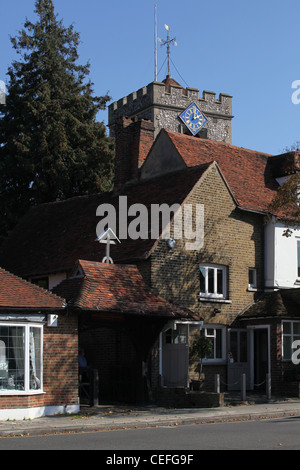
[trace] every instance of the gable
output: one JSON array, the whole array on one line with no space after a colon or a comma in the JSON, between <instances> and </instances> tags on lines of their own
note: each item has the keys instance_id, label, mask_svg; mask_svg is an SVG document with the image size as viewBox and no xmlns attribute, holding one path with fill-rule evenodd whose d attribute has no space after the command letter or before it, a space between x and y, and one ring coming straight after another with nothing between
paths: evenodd
<instances>
[{"instance_id":1,"label":"gable","mask_svg":"<svg viewBox=\"0 0 300 470\"><path fill-rule=\"evenodd\" d=\"M162 130L159 135L152 147L141 169L141 180L145 180L145 179L163 175L181 170L187 167L180 154L172 142L165 130Z\"/></svg>"},{"instance_id":2,"label":"gable","mask_svg":"<svg viewBox=\"0 0 300 470\"><path fill-rule=\"evenodd\" d=\"M217 141L213 141L189 136L166 130L175 147L188 167L192 167L214 161L217 162L240 208L242 209L261 212L266 212L278 188L278 184L272 174L268 161L271 155L243 148Z\"/></svg>"}]
</instances>

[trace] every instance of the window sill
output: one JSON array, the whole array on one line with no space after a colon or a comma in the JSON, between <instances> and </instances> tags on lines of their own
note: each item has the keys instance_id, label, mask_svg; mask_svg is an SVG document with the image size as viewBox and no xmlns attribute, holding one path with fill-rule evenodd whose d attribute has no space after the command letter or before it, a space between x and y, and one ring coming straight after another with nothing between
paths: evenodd
<instances>
[{"instance_id":1,"label":"window sill","mask_svg":"<svg viewBox=\"0 0 300 470\"><path fill-rule=\"evenodd\" d=\"M206 366L213 365L226 365L227 363L226 359L209 359L207 360L203 359L203 366L206 365Z\"/></svg>"},{"instance_id":2,"label":"window sill","mask_svg":"<svg viewBox=\"0 0 300 470\"><path fill-rule=\"evenodd\" d=\"M233 302L230 300L222 299L218 298L208 297L199 296L199 300L202 302L208 302L219 303L230 304Z\"/></svg>"},{"instance_id":3,"label":"window sill","mask_svg":"<svg viewBox=\"0 0 300 470\"><path fill-rule=\"evenodd\" d=\"M32 391L14 390L0 390L0 397L9 395L10 396L22 396L41 395L47 393L41 390Z\"/></svg>"},{"instance_id":4,"label":"window sill","mask_svg":"<svg viewBox=\"0 0 300 470\"><path fill-rule=\"evenodd\" d=\"M259 290L255 287L253 287L249 286L247 289L248 292L256 292Z\"/></svg>"}]
</instances>

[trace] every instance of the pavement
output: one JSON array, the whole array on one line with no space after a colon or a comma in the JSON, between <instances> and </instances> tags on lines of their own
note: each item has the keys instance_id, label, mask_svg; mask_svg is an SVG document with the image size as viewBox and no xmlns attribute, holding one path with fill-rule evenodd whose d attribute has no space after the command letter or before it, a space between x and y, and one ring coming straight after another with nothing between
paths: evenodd
<instances>
[{"instance_id":1,"label":"pavement","mask_svg":"<svg viewBox=\"0 0 300 470\"><path fill-rule=\"evenodd\" d=\"M70 433L110 431L125 429L134 429L152 427L171 426L247 420L288 417L300 417L300 399L294 398L287 399L275 398L268 400L261 397L247 397L247 401L241 402L237 396L225 399L225 405L217 408L189 408L179 409L156 406L138 406L109 404L92 407L81 405L79 413L42 417L29 420L14 420L0 421L0 438L23 436L31 436Z\"/></svg>"}]
</instances>

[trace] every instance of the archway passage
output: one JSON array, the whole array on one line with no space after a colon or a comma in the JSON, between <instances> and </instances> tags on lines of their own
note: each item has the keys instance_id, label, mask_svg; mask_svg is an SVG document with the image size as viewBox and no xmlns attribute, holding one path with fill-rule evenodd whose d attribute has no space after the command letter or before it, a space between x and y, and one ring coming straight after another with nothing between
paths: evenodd
<instances>
[{"instance_id":1,"label":"archway passage","mask_svg":"<svg viewBox=\"0 0 300 470\"><path fill-rule=\"evenodd\" d=\"M152 400L151 365L151 352L161 330L169 318L162 318L140 317L136 315L110 315L105 317L102 313L94 313L89 315L82 314L79 325L79 345L84 348L86 358L89 366L98 371L99 381L99 402L146 403Z\"/></svg>"}]
</instances>

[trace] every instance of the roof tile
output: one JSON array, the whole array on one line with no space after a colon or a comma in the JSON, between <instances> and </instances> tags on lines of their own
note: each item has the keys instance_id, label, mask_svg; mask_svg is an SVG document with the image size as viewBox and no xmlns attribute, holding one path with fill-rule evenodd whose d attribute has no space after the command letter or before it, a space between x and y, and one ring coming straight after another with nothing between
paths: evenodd
<instances>
[{"instance_id":1,"label":"roof tile","mask_svg":"<svg viewBox=\"0 0 300 470\"><path fill-rule=\"evenodd\" d=\"M83 260L77 261L83 272L83 276L66 279L53 289L56 294L64 296L67 300L70 306L83 310L87 310L107 312L116 312L130 314L161 316L175 318L196 318L192 312L187 309L172 304L154 292L144 281L136 266L130 265L124 265L108 264Z\"/></svg>"},{"instance_id":2,"label":"roof tile","mask_svg":"<svg viewBox=\"0 0 300 470\"><path fill-rule=\"evenodd\" d=\"M31 308L60 309L64 307L65 303L64 299L57 296L52 293L22 279L1 268L0 269L0 308Z\"/></svg>"},{"instance_id":3,"label":"roof tile","mask_svg":"<svg viewBox=\"0 0 300 470\"><path fill-rule=\"evenodd\" d=\"M198 138L164 129L188 167L192 167L214 161L217 162L236 200L241 208L250 210L261 211L266 211L273 198L278 186L277 182L273 177L269 168L268 161L271 155L235 146L227 143Z\"/></svg>"}]
</instances>

